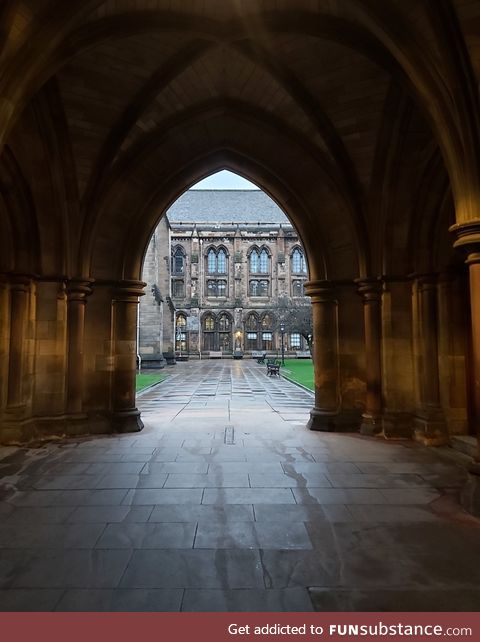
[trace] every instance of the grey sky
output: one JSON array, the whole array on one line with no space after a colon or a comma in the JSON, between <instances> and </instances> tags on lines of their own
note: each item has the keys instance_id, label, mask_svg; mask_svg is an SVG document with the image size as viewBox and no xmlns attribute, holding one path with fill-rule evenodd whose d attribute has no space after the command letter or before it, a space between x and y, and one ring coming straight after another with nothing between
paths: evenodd
<instances>
[{"instance_id":1,"label":"grey sky","mask_svg":"<svg viewBox=\"0 0 480 642\"><path fill-rule=\"evenodd\" d=\"M195 184L191 189L197 190L198 189L243 189L254 190L259 189L256 185L234 173L227 170L222 170Z\"/></svg>"}]
</instances>

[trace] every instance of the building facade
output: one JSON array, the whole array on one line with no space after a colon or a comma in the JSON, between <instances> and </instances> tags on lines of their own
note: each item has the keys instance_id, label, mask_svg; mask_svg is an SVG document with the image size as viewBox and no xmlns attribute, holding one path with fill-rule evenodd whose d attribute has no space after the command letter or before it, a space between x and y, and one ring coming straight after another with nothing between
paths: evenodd
<instances>
[{"instance_id":1,"label":"building facade","mask_svg":"<svg viewBox=\"0 0 480 642\"><path fill-rule=\"evenodd\" d=\"M234 351L254 356L259 353L280 354L283 346L286 353L306 352L306 339L296 328L282 323L292 308L310 307L310 301L304 294L304 283L308 277L308 269L304 251L297 233L279 207L261 190L188 190L166 213L151 239L145 258L143 276L148 285L140 305L139 326L139 353L144 366L159 366L163 353L175 352L178 357L196 358L214 356L231 356Z\"/></svg>"}]
</instances>

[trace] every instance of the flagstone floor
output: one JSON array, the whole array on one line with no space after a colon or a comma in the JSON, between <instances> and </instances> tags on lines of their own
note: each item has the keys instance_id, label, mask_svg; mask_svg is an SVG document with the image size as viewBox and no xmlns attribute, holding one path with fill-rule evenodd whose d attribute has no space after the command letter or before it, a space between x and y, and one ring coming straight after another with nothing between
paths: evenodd
<instances>
[{"instance_id":1,"label":"flagstone floor","mask_svg":"<svg viewBox=\"0 0 480 642\"><path fill-rule=\"evenodd\" d=\"M261 611L356 610L478 610L480 603L480 523L459 510L455 497L466 473L446 449L438 451L409 443L390 443L353 434L313 433L304 428L314 399L310 393L280 378L266 376L264 367L250 361L222 361L177 363L169 379L138 397L146 427L141 433L66 440L36 448L0 448L0 610Z\"/></svg>"}]
</instances>

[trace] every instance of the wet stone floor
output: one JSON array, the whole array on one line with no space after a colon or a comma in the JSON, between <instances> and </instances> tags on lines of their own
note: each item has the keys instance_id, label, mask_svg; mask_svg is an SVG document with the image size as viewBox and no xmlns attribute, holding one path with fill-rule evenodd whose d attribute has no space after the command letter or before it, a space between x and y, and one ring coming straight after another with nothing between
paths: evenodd
<instances>
[{"instance_id":1,"label":"wet stone floor","mask_svg":"<svg viewBox=\"0 0 480 642\"><path fill-rule=\"evenodd\" d=\"M455 499L466 473L448 454L409 443L390 443L353 434L313 433L304 428L314 399L311 394L278 377L266 377L265 368L254 362L222 361L177 363L168 380L138 397L146 427L141 433L65 440L33 449L0 447L0 604L1 610L253 611L366 610L478 610L480 603L480 526L459 509Z\"/></svg>"}]
</instances>

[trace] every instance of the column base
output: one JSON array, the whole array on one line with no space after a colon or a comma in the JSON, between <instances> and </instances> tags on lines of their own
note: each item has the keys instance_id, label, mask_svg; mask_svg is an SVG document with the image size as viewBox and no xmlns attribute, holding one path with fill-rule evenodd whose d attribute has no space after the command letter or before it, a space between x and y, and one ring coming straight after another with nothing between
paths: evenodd
<instances>
[{"instance_id":1,"label":"column base","mask_svg":"<svg viewBox=\"0 0 480 642\"><path fill-rule=\"evenodd\" d=\"M426 446L441 446L449 444L449 437L446 423L440 413L432 416L416 416L414 419L414 440Z\"/></svg>"},{"instance_id":2,"label":"column base","mask_svg":"<svg viewBox=\"0 0 480 642\"><path fill-rule=\"evenodd\" d=\"M360 430L360 434L367 436L375 436L381 434L383 429L382 424L382 419L380 416L376 416L369 414L364 413L361 418Z\"/></svg>"},{"instance_id":3,"label":"column base","mask_svg":"<svg viewBox=\"0 0 480 642\"><path fill-rule=\"evenodd\" d=\"M143 421L141 420L140 411L135 408L133 409L124 411L120 411L112 413L112 425L114 432L121 433L137 432L141 431L144 427Z\"/></svg>"},{"instance_id":4,"label":"column base","mask_svg":"<svg viewBox=\"0 0 480 642\"><path fill-rule=\"evenodd\" d=\"M461 503L465 510L476 517L480 517L480 463L474 463L470 466L468 479L461 492Z\"/></svg>"},{"instance_id":5,"label":"column base","mask_svg":"<svg viewBox=\"0 0 480 642\"><path fill-rule=\"evenodd\" d=\"M337 412L329 412L326 410L320 410L317 408L313 408L310 411L310 419L308 420L307 427L310 430L318 430L322 432L337 432L342 429L348 431L352 430L350 424L344 417L342 422L342 415Z\"/></svg>"},{"instance_id":6,"label":"column base","mask_svg":"<svg viewBox=\"0 0 480 642\"><path fill-rule=\"evenodd\" d=\"M409 413L396 412L390 411L386 411L382 417L382 432L378 434L382 436L386 439L411 439L413 432L413 416Z\"/></svg>"}]
</instances>

